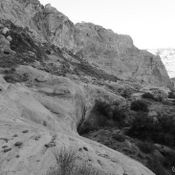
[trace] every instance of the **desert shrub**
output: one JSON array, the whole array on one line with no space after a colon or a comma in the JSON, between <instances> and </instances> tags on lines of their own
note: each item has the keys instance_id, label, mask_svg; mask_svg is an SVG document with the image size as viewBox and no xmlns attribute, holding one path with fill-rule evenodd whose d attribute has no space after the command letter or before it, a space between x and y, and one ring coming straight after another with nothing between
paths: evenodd
<instances>
[{"instance_id":1,"label":"desert shrub","mask_svg":"<svg viewBox=\"0 0 175 175\"><path fill-rule=\"evenodd\" d=\"M121 96L125 98L130 98L132 93L132 90L128 89L123 89L120 93Z\"/></svg>"},{"instance_id":2,"label":"desert shrub","mask_svg":"<svg viewBox=\"0 0 175 175\"><path fill-rule=\"evenodd\" d=\"M169 146L175 146L175 122L173 118L174 117L167 117L165 116L161 118L160 117L158 121L154 121L154 119L150 117L148 117L146 113L138 113L138 114L133 120L131 124L131 126L127 133L131 136L137 138L138 138L141 140L154 142L162 144Z\"/></svg>"},{"instance_id":3,"label":"desert shrub","mask_svg":"<svg viewBox=\"0 0 175 175\"><path fill-rule=\"evenodd\" d=\"M112 137L113 139L119 141L120 142L124 142L125 140L125 136L121 134L113 134Z\"/></svg>"},{"instance_id":4,"label":"desert shrub","mask_svg":"<svg viewBox=\"0 0 175 175\"><path fill-rule=\"evenodd\" d=\"M54 152L53 150L53 154L56 160L56 167L53 168L48 170L47 175L105 175L105 173L99 171L92 167L93 166L88 165L84 162L80 165L79 166L75 163L77 156L76 157L76 152L73 150L64 148L59 151L55 150Z\"/></svg>"},{"instance_id":5,"label":"desert shrub","mask_svg":"<svg viewBox=\"0 0 175 175\"><path fill-rule=\"evenodd\" d=\"M125 110L121 109L120 109L117 107L115 107L112 112L112 119L121 125L124 125L125 123L126 113L125 115Z\"/></svg>"},{"instance_id":6,"label":"desert shrub","mask_svg":"<svg viewBox=\"0 0 175 175\"><path fill-rule=\"evenodd\" d=\"M168 98L175 99L175 92L171 91L168 93Z\"/></svg>"},{"instance_id":7,"label":"desert shrub","mask_svg":"<svg viewBox=\"0 0 175 175\"><path fill-rule=\"evenodd\" d=\"M152 153L155 149L155 147L152 142L145 141L143 142L144 141L139 141L137 144L137 145L141 151L147 154Z\"/></svg>"},{"instance_id":8,"label":"desert shrub","mask_svg":"<svg viewBox=\"0 0 175 175\"><path fill-rule=\"evenodd\" d=\"M97 126L93 125L88 121L83 122L80 126L79 124L79 127L77 129L78 133L81 135L88 133L95 130L96 128L97 130Z\"/></svg>"},{"instance_id":9,"label":"desert shrub","mask_svg":"<svg viewBox=\"0 0 175 175\"><path fill-rule=\"evenodd\" d=\"M55 158L57 166L53 172L55 173L52 175L70 175L72 173L74 165L74 162L76 158L76 155L75 151L66 149L67 148L62 148L60 151L56 150L53 151L53 154Z\"/></svg>"},{"instance_id":10,"label":"desert shrub","mask_svg":"<svg viewBox=\"0 0 175 175\"><path fill-rule=\"evenodd\" d=\"M164 116L159 119L160 125L161 123L162 130L164 133L168 133L174 135L175 135L175 119L173 115L171 116Z\"/></svg>"},{"instance_id":11,"label":"desert shrub","mask_svg":"<svg viewBox=\"0 0 175 175\"><path fill-rule=\"evenodd\" d=\"M155 100L154 96L152 96L154 95L148 92L144 93L144 95L143 93L142 98Z\"/></svg>"},{"instance_id":12,"label":"desert shrub","mask_svg":"<svg viewBox=\"0 0 175 175\"><path fill-rule=\"evenodd\" d=\"M148 104L143 100L135 100L137 101L133 101L131 104L131 108L130 106L131 110L138 111L148 112Z\"/></svg>"},{"instance_id":13,"label":"desert shrub","mask_svg":"<svg viewBox=\"0 0 175 175\"><path fill-rule=\"evenodd\" d=\"M96 101L94 108L94 110L98 115L99 113L98 118L100 126L104 126L107 125L108 122L106 121L110 120L114 121L113 123L117 122L118 124L122 125L124 123L124 119L126 118L125 110L120 109L118 105L106 103L107 102Z\"/></svg>"},{"instance_id":14,"label":"desert shrub","mask_svg":"<svg viewBox=\"0 0 175 175\"><path fill-rule=\"evenodd\" d=\"M138 115L134 118L132 122L131 127L128 132L129 135L140 139L143 140L147 140L154 136L157 130L158 130L157 126L153 121L153 119L148 117L147 114L143 113L138 113Z\"/></svg>"},{"instance_id":15,"label":"desert shrub","mask_svg":"<svg viewBox=\"0 0 175 175\"><path fill-rule=\"evenodd\" d=\"M158 132L155 138L154 139L155 142L165 145L169 146L173 146L174 144L174 136L169 133L164 132L163 130L164 129L160 130L159 134Z\"/></svg>"},{"instance_id":16,"label":"desert shrub","mask_svg":"<svg viewBox=\"0 0 175 175\"><path fill-rule=\"evenodd\" d=\"M175 151L170 151L172 152L167 152L163 154L165 158L165 161L163 163L165 167L169 168L173 166L175 166L174 164L175 162L174 163L175 159Z\"/></svg>"},{"instance_id":17,"label":"desert shrub","mask_svg":"<svg viewBox=\"0 0 175 175\"><path fill-rule=\"evenodd\" d=\"M104 175L104 173L101 174L100 171L98 171L95 169L91 167L85 163L84 162L81 166L77 167L76 168L74 171L74 175Z\"/></svg>"},{"instance_id":18,"label":"desert shrub","mask_svg":"<svg viewBox=\"0 0 175 175\"><path fill-rule=\"evenodd\" d=\"M87 119L86 119L80 123L77 130L80 135L83 134L90 133L88 132L93 131L101 128L102 127L121 127L125 125L126 124L125 120L127 115L125 114L126 110L127 109L120 109L118 105L119 104L112 104L105 102L97 100L89 116L91 116Z\"/></svg>"},{"instance_id":19,"label":"desert shrub","mask_svg":"<svg viewBox=\"0 0 175 175\"><path fill-rule=\"evenodd\" d=\"M151 158L148 159L148 163L147 164L149 169L151 169L156 175L169 175L169 173L167 174L167 172L160 161L153 155L152 154Z\"/></svg>"},{"instance_id":20,"label":"desert shrub","mask_svg":"<svg viewBox=\"0 0 175 175\"><path fill-rule=\"evenodd\" d=\"M109 116L110 106L107 102L103 102L103 101L96 100L95 102L94 111L95 111L100 114L104 116L108 116L107 117Z\"/></svg>"}]
</instances>

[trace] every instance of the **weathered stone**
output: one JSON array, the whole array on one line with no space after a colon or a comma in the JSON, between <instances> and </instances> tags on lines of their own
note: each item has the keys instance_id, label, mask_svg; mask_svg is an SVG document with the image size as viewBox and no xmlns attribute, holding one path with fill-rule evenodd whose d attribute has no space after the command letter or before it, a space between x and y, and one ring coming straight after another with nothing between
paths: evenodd
<instances>
[{"instance_id":1,"label":"weathered stone","mask_svg":"<svg viewBox=\"0 0 175 175\"><path fill-rule=\"evenodd\" d=\"M171 84L167 73L164 66L161 61L159 57L152 54L146 51L137 49L133 44L131 37L126 35L119 35L110 30L107 30L100 26L95 25L90 23L82 23L74 25L66 16L59 12L54 8L49 5L46 5L45 8L37 1L35 2L31 1L9 0L1 1L0 12L1 10L1 18L10 20L17 25L30 28L36 38L41 41L47 41L58 46L62 48L67 48L88 61L94 63L107 72L116 76L122 79L137 80L142 83L155 85L160 86L170 86Z\"/></svg>"}]
</instances>

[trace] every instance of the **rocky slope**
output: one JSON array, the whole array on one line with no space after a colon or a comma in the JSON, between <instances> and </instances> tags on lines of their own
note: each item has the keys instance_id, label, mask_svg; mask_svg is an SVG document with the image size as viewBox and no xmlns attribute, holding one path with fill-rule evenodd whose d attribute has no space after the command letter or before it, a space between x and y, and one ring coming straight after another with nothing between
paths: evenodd
<instances>
[{"instance_id":1,"label":"rocky slope","mask_svg":"<svg viewBox=\"0 0 175 175\"><path fill-rule=\"evenodd\" d=\"M162 125L161 118L168 114L168 120L175 129L172 116L174 113L174 101L168 97L170 81L165 69L159 57L154 56L146 51L141 51L134 46L131 37L116 34L99 26L87 23L78 24L74 25L67 17L49 5L44 7L37 0L1 0L0 5L0 102L0 175L54 175L53 170L59 172L71 165L64 161L70 161L72 150L76 155L76 160L73 168L86 165L76 173L71 173L78 175L92 174L109 175L151 175L158 174L168 175L173 165L174 155L174 130L160 132L161 127L154 131L155 138L148 135L139 138L136 133L142 132L137 128L133 129L135 121L138 117L145 120L144 115L152 120L148 122L152 128ZM143 137L154 145L154 149L145 153L138 143L144 143ZM118 134L118 130L126 137L125 142L115 147L116 142L111 146L111 136L115 136L115 141L123 139ZM59 152L65 148L66 152L61 152L62 156L55 157L55 151ZM144 101L142 95L146 93L149 98ZM124 144L128 151L122 149ZM68 158L63 159L68 153ZM170 92L173 98L174 92ZM137 100L141 100L140 106ZM133 149L137 151L132 154ZM150 133L145 128L146 133ZM169 163L165 164L168 159ZM162 86L158 88L154 86Z\"/></svg>"},{"instance_id":2,"label":"rocky slope","mask_svg":"<svg viewBox=\"0 0 175 175\"><path fill-rule=\"evenodd\" d=\"M1 1L0 14L1 12L1 18L12 21L16 25L29 28L32 33L38 40L48 42L62 48L65 48L72 51L75 54L89 61L104 70L108 73L116 76L122 79L130 79L137 80L143 83L151 84L159 86L169 86L170 82L165 68L160 59L160 57L155 56L150 53L146 51L142 51L138 49L133 45L133 41L129 36L116 34L110 30L107 30L100 26L88 23L83 23L74 25L66 16L59 12L54 8L47 4L44 8L38 1L26 0L28 1L8 0L6 1Z\"/></svg>"}]
</instances>

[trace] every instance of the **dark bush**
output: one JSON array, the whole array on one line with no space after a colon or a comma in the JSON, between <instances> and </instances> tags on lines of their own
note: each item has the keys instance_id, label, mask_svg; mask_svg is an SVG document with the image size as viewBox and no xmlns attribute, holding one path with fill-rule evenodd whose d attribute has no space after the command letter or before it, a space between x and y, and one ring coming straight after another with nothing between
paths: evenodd
<instances>
[{"instance_id":1,"label":"dark bush","mask_svg":"<svg viewBox=\"0 0 175 175\"><path fill-rule=\"evenodd\" d=\"M105 102L96 100L95 105L93 110L100 114L100 115L107 116L105 117L109 118L110 114L109 114L111 109L110 104Z\"/></svg>"},{"instance_id":2,"label":"dark bush","mask_svg":"<svg viewBox=\"0 0 175 175\"><path fill-rule=\"evenodd\" d=\"M154 95L148 92L144 93L144 95L143 93L142 98L155 100L154 96L152 96Z\"/></svg>"},{"instance_id":3,"label":"dark bush","mask_svg":"<svg viewBox=\"0 0 175 175\"><path fill-rule=\"evenodd\" d=\"M86 120L81 122L79 126L78 127L78 132L81 136L81 134L85 134L98 129L102 127L120 127L124 126L126 122L125 121L126 116L125 111L124 109L119 109L119 108L118 104L112 104L102 101L96 100L95 104L92 110L91 111L90 117Z\"/></svg>"},{"instance_id":4,"label":"dark bush","mask_svg":"<svg viewBox=\"0 0 175 175\"><path fill-rule=\"evenodd\" d=\"M175 136L175 120L174 115L170 116L164 116L159 119L162 129L162 130L164 133L168 133Z\"/></svg>"},{"instance_id":5,"label":"dark bush","mask_svg":"<svg viewBox=\"0 0 175 175\"><path fill-rule=\"evenodd\" d=\"M131 104L131 110L138 111L148 112L148 104L143 100L135 100L137 101L133 101Z\"/></svg>"},{"instance_id":6,"label":"dark bush","mask_svg":"<svg viewBox=\"0 0 175 175\"><path fill-rule=\"evenodd\" d=\"M112 112L113 114L112 115L112 119L117 122L121 125L123 125L125 121L124 121L126 117L125 111L121 109L120 109L117 107L116 106Z\"/></svg>"},{"instance_id":7,"label":"dark bush","mask_svg":"<svg viewBox=\"0 0 175 175\"><path fill-rule=\"evenodd\" d=\"M163 163L165 167L170 168L173 166L175 166L174 162L175 164L174 160L175 162L175 151L172 151L170 152L163 153L164 157L165 157L165 161Z\"/></svg>"},{"instance_id":8,"label":"dark bush","mask_svg":"<svg viewBox=\"0 0 175 175\"><path fill-rule=\"evenodd\" d=\"M168 93L168 98L175 99L175 92L171 91Z\"/></svg>"},{"instance_id":9,"label":"dark bush","mask_svg":"<svg viewBox=\"0 0 175 175\"><path fill-rule=\"evenodd\" d=\"M94 108L94 110L98 113L96 114L100 114L99 117L99 121L101 124L102 125L106 125L106 121L110 120L114 121L114 123L116 122L121 125L124 123L124 119L126 118L126 115L124 110L120 109L118 105L110 104L105 102L97 101L96 102Z\"/></svg>"},{"instance_id":10,"label":"dark bush","mask_svg":"<svg viewBox=\"0 0 175 175\"><path fill-rule=\"evenodd\" d=\"M155 149L155 147L152 142L146 142L148 141L142 142L144 141L139 141L137 144L137 145L141 151L147 154L152 153Z\"/></svg>"},{"instance_id":11,"label":"dark bush","mask_svg":"<svg viewBox=\"0 0 175 175\"><path fill-rule=\"evenodd\" d=\"M153 155L152 154L151 159L149 156L147 164L149 169L151 169L156 175L169 175L169 173L167 174L167 172L160 161L157 159L159 158L157 158Z\"/></svg>"},{"instance_id":12,"label":"dark bush","mask_svg":"<svg viewBox=\"0 0 175 175\"><path fill-rule=\"evenodd\" d=\"M124 142L125 140L125 136L121 134L114 134L113 133L112 138L120 142Z\"/></svg>"},{"instance_id":13,"label":"dark bush","mask_svg":"<svg viewBox=\"0 0 175 175\"><path fill-rule=\"evenodd\" d=\"M153 118L148 118L147 114L143 113L138 113L138 115L133 119L135 120L133 120L131 125L132 125L128 132L129 135L140 139L143 140L148 140L153 137L153 136L157 130L160 130L157 127L157 125L155 125L152 119Z\"/></svg>"},{"instance_id":14,"label":"dark bush","mask_svg":"<svg viewBox=\"0 0 175 175\"><path fill-rule=\"evenodd\" d=\"M97 126L90 124L90 122L86 121L84 122L79 126L77 130L80 135L86 134L97 129Z\"/></svg>"},{"instance_id":15,"label":"dark bush","mask_svg":"<svg viewBox=\"0 0 175 175\"><path fill-rule=\"evenodd\" d=\"M175 122L173 118L174 117L167 117L165 116L159 119L158 121L154 121L153 118L148 117L146 113L142 113L142 114L139 113L133 120L130 128L127 133L132 137L139 138L140 140L147 141L151 141L151 142L163 144L169 146L175 146Z\"/></svg>"}]
</instances>

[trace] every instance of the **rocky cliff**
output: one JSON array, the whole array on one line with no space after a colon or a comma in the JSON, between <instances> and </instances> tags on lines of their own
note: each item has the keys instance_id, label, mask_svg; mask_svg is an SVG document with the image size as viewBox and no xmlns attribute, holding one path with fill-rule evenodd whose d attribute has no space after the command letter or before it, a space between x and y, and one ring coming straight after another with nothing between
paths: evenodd
<instances>
[{"instance_id":1,"label":"rocky cliff","mask_svg":"<svg viewBox=\"0 0 175 175\"><path fill-rule=\"evenodd\" d=\"M48 42L57 46L61 48L65 48L72 51L75 54L94 64L104 71L117 77L123 79L130 79L137 80L143 83L151 84L159 86L169 86L170 82L166 70L159 57L145 51L140 50L136 48L133 44L131 37L124 35L119 35L110 30L104 29L103 27L99 26L89 23L82 23L74 25L66 16L59 12L54 8L47 4L44 8L38 1L28 1L8 0L6 1L1 1L0 14L1 12L1 18L12 21L16 25L24 27L28 27L34 36L39 40L43 42Z\"/></svg>"},{"instance_id":2,"label":"rocky cliff","mask_svg":"<svg viewBox=\"0 0 175 175\"><path fill-rule=\"evenodd\" d=\"M173 78L175 77L175 73L174 69L175 65L175 49L171 48L164 48L160 49L149 49L147 50L156 55L159 55L167 70L170 77Z\"/></svg>"},{"instance_id":3,"label":"rocky cliff","mask_svg":"<svg viewBox=\"0 0 175 175\"><path fill-rule=\"evenodd\" d=\"M74 24L64 15L49 5L43 6L36 0L0 0L0 126L0 175L52 175L56 174L63 175L152 175L159 173L168 174L174 162L174 134L172 118L168 116L168 121L172 126L170 130L165 127L164 131L159 131L162 126L161 120L166 112L174 115L174 101L168 98L168 87L170 83L169 78L160 59L146 51L141 51L134 46L132 39L128 36L116 34L110 30L88 23ZM143 131L138 127L143 125L151 117L149 123L151 130L146 125ZM142 123L135 128L134 122L139 116ZM144 131L140 138L136 134ZM155 133L150 135L150 131Z\"/></svg>"}]
</instances>

